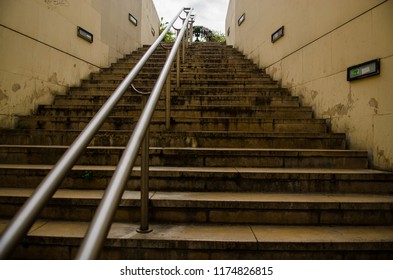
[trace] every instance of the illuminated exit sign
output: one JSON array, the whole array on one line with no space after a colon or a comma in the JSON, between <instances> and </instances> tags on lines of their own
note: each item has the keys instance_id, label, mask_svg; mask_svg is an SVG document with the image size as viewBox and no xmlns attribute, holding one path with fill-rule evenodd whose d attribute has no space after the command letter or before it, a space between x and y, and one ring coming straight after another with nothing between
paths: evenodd
<instances>
[{"instance_id":1,"label":"illuminated exit sign","mask_svg":"<svg viewBox=\"0 0 393 280\"><path fill-rule=\"evenodd\" d=\"M380 73L380 59L374 59L376 60L369 61L358 65L352 66L347 69L347 81L351 81L361 79L372 76L379 75Z\"/></svg>"}]
</instances>

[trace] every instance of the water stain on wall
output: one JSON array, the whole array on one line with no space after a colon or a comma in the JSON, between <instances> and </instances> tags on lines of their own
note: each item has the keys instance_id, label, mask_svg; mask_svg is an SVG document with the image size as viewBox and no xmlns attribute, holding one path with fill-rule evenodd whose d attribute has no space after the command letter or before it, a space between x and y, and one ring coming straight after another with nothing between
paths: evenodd
<instances>
[{"instance_id":1,"label":"water stain on wall","mask_svg":"<svg viewBox=\"0 0 393 280\"><path fill-rule=\"evenodd\" d=\"M8 97L0 88L0 101L7 100L8 98Z\"/></svg>"},{"instance_id":2,"label":"water stain on wall","mask_svg":"<svg viewBox=\"0 0 393 280\"><path fill-rule=\"evenodd\" d=\"M378 114L379 105L377 100L375 98L371 98L369 102L369 106L372 108L374 108L374 113L377 114Z\"/></svg>"},{"instance_id":3,"label":"water stain on wall","mask_svg":"<svg viewBox=\"0 0 393 280\"><path fill-rule=\"evenodd\" d=\"M388 167L388 170L392 170L393 168L393 162L390 161L389 157L385 155L385 151L384 150L377 147L377 161L378 165Z\"/></svg>"},{"instance_id":4,"label":"water stain on wall","mask_svg":"<svg viewBox=\"0 0 393 280\"><path fill-rule=\"evenodd\" d=\"M344 116L346 115L353 109L354 101L352 97L351 93L349 93L348 96L347 104L342 104L344 103L337 104L329 109L323 113L324 115L337 116Z\"/></svg>"},{"instance_id":5,"label":"water stain on wall","mask_svg":"<svg viewBox=\"0 0 393 280\"><path fill-rule=\"evenodd\" d=\"M313 102L315 100L319 93L316 91L312 90L311 93L311 97Z\"/></svg>"},{"instance_id":6,"label":"water stain on wall","mask_svg":"<svg viewBox=\"0 0 393 280\"><path fill-rule=\"evenodd\" d=\"M21 86L19 84L15 83L12 85L12 91L15 92L17 92L20 88L21 90Z\"/></svg>"},{"instance_id":7,"label":"water stain on wall","mask_svg":"<svg viewBox=\"0 0 393 280\"><path fill-rule=\"evenodd\" d=\"M58 84L57 74L55 71L48 79L49 82L54 84Z\"/></svg>"},{"instance_id":8,"label":"water stain on wall","mask_svg":"<svg viewBox=\"0 0 393 280\"><path fill-rule=\"evenodd\" d=\"M44 0L44 1L46 4L48 8L49 9L53 9L59 6L65 7L69 7L70 5L68 1L69 0Z\"/></svg>"},{"instance_id":9,"label":"water stain on wall","mask_svg":"<svg viewBox=\"0 0 393 280\"><path fill-rule=\"evenodd\" d=\"M341 103L340 103L331 108L324 113L325 114L332 116L339 115L339 116L343 116L348 114L349 108L348 106Z\"/></svg>"}]
</instances>

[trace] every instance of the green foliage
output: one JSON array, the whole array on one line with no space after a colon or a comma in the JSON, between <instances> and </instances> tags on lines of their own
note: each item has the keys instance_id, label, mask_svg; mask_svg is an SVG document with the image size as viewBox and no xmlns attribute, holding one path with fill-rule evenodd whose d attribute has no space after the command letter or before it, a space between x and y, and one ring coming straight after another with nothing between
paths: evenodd
<instances>
[{"instance_id":1,"label":"green foliage","mask_svg":"<svg viewBox=\"0 0 393 280\"><path fill-rule=\"evenodd\" d=\"M196 42L202 41L203 42L225 42L225 35L219 31L211 30L203 26L194 26L193 33L194 31L194 37ZM170 29L163 39L163 42L174 42L176 38L175 33L174 31ZM159 33L162 34L162 33L167 27L169 23L165 22L163 17L161 17Z\"/></svg>"},{"instance_id":2,"label":"green foliage","mask_svg":"<svg viewBox=\"0 0 393 280\"><path fill-rule=\"evenodd\" d=\"M216 31L211 31L213 32L208 35L207 41L214 42L225 42L225 35L223 33Z\"/></svg>"},{"instance_id":3,"label":"green foliage","mask_svg":"<svg viewBox=\"0 0 393 280\"><path fill-rule=\"evenodd\" d=\"M175 40L175 33L171 30L169 30L165 36L163 40L163 42L174 42ZM162 34L163 32L167 27L169 23L164 21L163 17L161 17L159 32L159 34Z\"/></svg>"},{"instance_id":4,"label":"green foliage","mask_svg":"<svg viewBox=\"0 0 393 280\"><path fill-rule=\"evenodd\" d=\"M197 42L201 41L206 42L224 42L225 40L225 35L222 33L217 31L211 30L203 26L194 26L193 33L194 31L194 37L196 37L195 41Z\"/></svg>"}]
</instances>

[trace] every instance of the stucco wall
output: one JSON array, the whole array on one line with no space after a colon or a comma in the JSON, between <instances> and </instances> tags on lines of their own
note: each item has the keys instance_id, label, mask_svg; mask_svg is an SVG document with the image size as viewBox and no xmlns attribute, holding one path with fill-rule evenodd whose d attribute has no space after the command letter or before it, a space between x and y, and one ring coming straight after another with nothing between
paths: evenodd
<instances>
[{"instance_id":1,"label":"stucco wall","mask_svg":"<svg viewBox=\"0 0 393 280\"><path fill-rule=\"evenodd\" d=\"M159 36L159 29L160 23L159 18L156 12L154 13L151 11L155 11L154 3L151 1L144 1L141 5L141 17L145 19L141 24L141 40L142 44L146 44L149 45L153 43L155 39Z\"/></svg>"},{"instance_id":2,"label":"stucco wall","mask_svg":"<svg viewBox=\"0 0 393 280\"><path fill-rule=\"evenodd\" d=\"M112 62L125 54L130 52L145 44L152 44L159 34L153 36L151 32L151 27L158 31L159 23L159 18L152 0L118 0L114 1L102 0L92 0L92 6L98 11L102 18L102 27L101 31L102 41L109 46L109 61ZM128 19L128 14L130 14L137 19L138 23L135 27ZM144 27L148 25L148 29Z\"/></svg>"},{"instance_id":3,"label":"stucco wall","mask_svg":"<svg viewBox=\"0 0 393 280\"><path fill-rule=\"evenodd\" d=\"M159 19L152 0L119 0L113 1L97 0L0 0L0 127L14 127L16 116L31 114L36 108L38 104L48 104L52 102L54 94L62 94L71 86L78 85L81 79L87 78L89 74L109 65L117 59L145 44L151 43L155 38L150 34L149 41L142 36L142 23L152 25L159 25ZM89 43L77 36L77 25L93 34L93 43ZM139 21L138 26L134 26L128 19L128 13L133 14ZM142 12L143 5L148 1L150 9Z\"/></svg>"},{"instance_id":4,"label":"stucco wall","mask_svg":"<svg viewBox=\"0 0 393 280\"><path fill-rule=\"evenodd\" d=\"M289 88L294 95L300 96L303 104L313 106L316 117L329 119L333 131L346 133L350 149L365 149L369 151L371 163L376 168L393 170L393 17L393 0L315 0L311 1L305 0L230 0L226 24L232 30L227 38L228 44L232 44L251 58L284 86ZM346 72L348 67L377 58L381 58L381 75L361 80L349 82L346 79ZM271 42L271 34L282 26L285 30L285 36L274 43ZM247 18L241 26L237 26L237 20L244 12Z\"/></svg>"}]
</instances>

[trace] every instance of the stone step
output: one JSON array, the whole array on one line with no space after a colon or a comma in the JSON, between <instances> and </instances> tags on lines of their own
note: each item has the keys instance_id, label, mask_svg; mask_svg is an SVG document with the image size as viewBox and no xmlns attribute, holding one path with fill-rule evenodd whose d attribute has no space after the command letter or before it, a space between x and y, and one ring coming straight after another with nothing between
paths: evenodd
<instances>
[{"instance_id":1,"label":"stone step","mask_svg":"<svg viewBox=\"0 0 393 280\"><path fill-rule=\"evenodd\" d=\"M193 48L188 48L185 50L185 54L187 58L193 58L192 61L197 60L194 58L198 58L200 57L204 58L207 56L228 58L226 57L232 57L241 58L247 60L246 56L237 50L233 49L229 49L221 48L202 50L198 50L196 53ZM131 55L127 55L123 58L119 60L126 59L138 58L142 57L147 50L148 49L140 49L135 52L134 51ZM152 57L155 57L166 56L166 50L159 48L157 48L153 53ZM179 53L182 54L182 51Z\"/></svg>"},{"instance_id":2,"label":"stone step","mask_svg":"<svg viewBox=\"0 0 393 280\"><path fill-rule=\"evenodd\" d=\"M209 85L205 84L206 85L184 84L177 90L182 91L190 90L192 91L199 90L203 92L212 91L212 92L224 90L223 94L230 92L246 91L261 92L271 91L276 92L283 91L275 82L267 84L241 84L228 86L222 83L213 84ZM114 91L118 87L120 83L114 83L100 84L84 84L82 87L78 88L78 91L96 91L100 92L105 91ZM154 83L142 83L136 82L132 84L138 89L146 92L150 92L154 87ZM134 92L136 91L131 91L131 87L129 92ZM165 88L161 91L164 92Z\"/></svg>"},{"instance_id":3,"label":"stone step","mask_svg":"<svg viewBox=\"0 0 393 280\"><path fill-rule=\"evenodd\" d=\"M226 79L218 80L220 79L213 80L201 79L203 80L189 79L181 78L180 82L181 86L213 86L211 87L219 86L232 87L243 88L247 87L274 88L278 88L277 82L273 81L270 79L256 78L252 78L245 80L224 80ZM112 88L115 90L120 83L123 79L119 78L118 80L86 80L82 81L81 88ZM132 83L137 87L148 86L152 89L155 84L156 79L137 79ZM172 81L176 81L176 77L172 77Z\"/></svg>"},{"instance_id":4,"label":"stone step","mask_svg":"<svg viewBox=\"0 0 393 280\"><path fill-rule=\"evenodd\" d=\"M306 260L315 259L391 259L393 255L393 227L389 226L272 226L246 224L242 225L194 224L150 224L152 232L147 234L135 231L139 228L139 223L113 223L99 258L104 259L160 259L164 260L173 259L234 259L302 259ZM28 251L21 244L10 258L14 259L74 259L89 225L87 222L40 220L33 225L24 241L29 244ZM1 220L0 227L4 228L8 221Z\"/></svg>"},{"instance_id":5,"label":"stone step","mask_svg":"<svg viewBox=\"0 0 393 280\"><path fill-rule=\"evenodd\" d=\"M236 73L242 75L265 75L263 70L256 67L235 67L229 68L224 66L218 65L212 65L208 68L199 66L199 67L188 65L181 64L180 68L181 74L196 73L205 74L218 73L227 74L231 75ZM93 75L106 74L127 75L135 65L132 64L123 65L119 65L115 67L107 68L103 69L100 73L96 73ZM144 67L138 75L146 75L150 73L159 74L162 69L162 65L149 64ZM172 71L172 75L175 75L177 69L173 68Z\"/></svg>"},{"instance_id":6,"label":"stone step","mask_svg":"<svg viewBox=\"0 0 393 280\"><path fill-rule=\"evenodd\" d=\"M218 117L189 118L171 117L171 131L203 130L204 131L247 131L270 132L305 133L309 132L314 133L327 133L327 126L325 120L315 119L270 119L272 118L262 119L258 118ZM18 123L18 128L29 129L53 129L60 130L64 129L81 130L85 128L87 124L91 121L91 117L56 117L34 116L28 117L20 117ZM115 117L108 117L100 129L109 130L126 130L133 131L139 118L135 117L113 116ZM150 131L166 131L165 118L153 118L150 125Z\"/></svg>"},{"instance_id":7,"label":"stone step","mask_svg":"<svg viewBox=\"0 0 393 280\"><path fill-rule=\"evenodd\" d=\"M263 81L268 82L272 81L271 77L265 74L253 73L254 72L238 73L209 73L193 72L181 72L180 76L182 84L195 80L196 82L200 83L204 81L210 82L213 81L225 81L229 84L233 81L240 81L250 83L258 83ZM127 74L111 73L93 73L88 81L94 82L97 81L112 81L119 82L124 80ZM159 76L160 72L158 70L157 72L139 73L137 79L144 80L157 80ZM176 80L176 75L172 75L172 80Z\"/></svg>"},{"instance_id":8,"label":"stone step","mask_svg":"<svg viewBox=\"0 0 393 280\"><path fill-rule=\"evenodd\" d=\"M239 59L249 61L245 56L245 55L235 50L224 50L226 49L218 50L210 50L202 52L194 52L187 49L185 53L186 59L193 61L197 61L200 59L204 60L208 58L212 58L233 59ZM166 51L156 49L153 53L150 59L161 58L166 58ZM118 61L136 59L140 59L144 53L143 51L139 51L133 55L129 56L124 57ZM179 53L182 54L182 51Z\"/></svg>"},{"instance_id":9,"label":"stone step","mask_svg":"<svg viewBox=\"0 0 393 280\"><path fill-rule=\"evenodd\" d=\"M256 168L234 167L186 167L150 166L150 191L174 192L257 192L280 193L346 193L389 194L393 194L393 173L364 169L321 169L299 168ZM0 164L0 175L2 179L0 183L0 188L34 188L43 180L53 165ZM61 188L70 189L105 189L113 174L116 166L76 165L61 185ZM135 167L129 178L126 188L127 190L140 191L140 167Z\"/></svg>"},{"instance_id":10,"label":"stone step","mask_svg":"<svg viewBox=\"0 0 393 280\"><path fill-rule=\"evenodd\" d=\"M220 58L226 58L224 59L231 58L239 58L245 60L247 60L246 56L243 54L235 50L221 49L223 50L219 50L213 51L214 50L208 51L203 51L205 52L199 51L200 52L189 51L187 50L186 54L188 58L192 61L198 61L198 59L205 59L210 57L215 58L219 57Z\"/></svg>"},{"instance_id":11,"label":"stone step","mask_svg":"<svg viewBox=\"0 0 393 280\"><path fill-rule=\"evenodd\" d=\"M298 97L294 96L291 96L288 90L280 88L270 87L260 87L255 85L253 86L248 86L244 88L238 87L214 86L202 86L202 85L198 87L190 85L181 85L181 87L172 89L171 94L173 96L198 96L221 95L226 96L230 95L239 96L251 97L253 96L257 97L270 98L283 98L288 97L293 98L298 100Z\"/></svg>"},{"instance_id":12,"label":"stone step","mask_svg":"<svg viewBox=\"0 0 393 280\"><path fill-rule=\"evenodd\" d=\"M235 148L255 148L278 149L346 149L345 134L319 133L270 133L248 132L199 131L189 131L179 132L163 131L161 132L152 132L150 142L151 146L164 147L209 147ZM16 130L3 130L0 136L0 144L42 145L70 145L76 138L80 134L80 130L41 130L20 129ZM131 131L117 130L100 130L92 140L91 145L96 146L125 146L131 135Z\"/></svg>"},{"instance_id":13,"label":"stone step","mask_svg":"<svg viewBox=\"0 0 393 280\"><path fill-rule=\"evenodd\" d=\"M253 80L254 79L260 79L266 81L270 81L272 80L270 76L266 74L254 72L231 72L227 73L223 72L216 72L206 71L205 73L196 71L192 71L187 69L189 71L184 71L180 73L181 80L182 79L187 79L185 80L194 79L200 80L198 79L215 80L213 79L222 80L239 80L239 79L243 80L243 79L248 82Z\"/></svg>"},{"instance_id":14,"label":"stone step","mask_svg":"<svg viewBox=\"0 0 393 280\"><path fill-rule=\"evenodd\" d=\"M175 105L194 106L222 106L250 106L269 107L271 106L276 107L280 106L289 107L298 107L300 106L298 97L286 96L282 96L278 97L274 96L246 95L239 95L230 94L226 95L190 95L186 96L180 95L175 95L171 97L171 104ZM54 100L54 105L102 105L108 100L109 96L105 94L106 95L71 94L73 95L59 96ZM117 103L120 105L141 104L142 97L139 95L126 95ZM158 106L164 106L165 102L165 98L163 95L158 102Z\"/></svg>"},{"instance_id":15,"label":"stone step","mask_svg":"<svg viewBox=\"0 0 393 280\"><path fill-rule=\"evenodd\" d=\"M218 66L223 67L225 64L229 67L233 67L238 66L241 68L248 67L252 67L256 65L252 62L243 58L226 58L215 56L217 57L210 57L206 56L206 57L201 56L198 60L191 61L187 58L184 62L180 61L180 64L186 67L199 67L214 66ZM113 65L114 68L121 67L129 66L134 67L139 61L138 57L133 59L130 59L126 61L120 61ZM156 58L150 59L145 63L149 66L155 65L159 65L162 67L165 63L166 59L164 58ZM175 59L174 63L175 67L177 62Z\"/></svg>"},{"instance_id":16,"label":"stone step","mask_svg":"<svg viewBox=\"0 0 393 280\"><path fill-rule=\"evenodd\" d=\"M262 149L244 149L234 148L230 149L220 148L175 148L167 147L165 148L153 147L150 149L151 165L184 166L185 161L189 166L212 167L231 167L235 162L238 167L259 167L282 168L340 168L345 169L368 168L367 152L363 151L333 150L316 150Z\"/></svg>"},{"instance_id":17,"label":"stone step","mask_svg":"<svg viewBox=\"0 0 393 280\"><path fill-rule=\"evenodd\" d=\"M345 149L345 135L341 134L305 133L271 133L245 132L202 131L190 131L186 132L151 132L151 145L161 147L211 147L234 148L273 148L278 149L282 148L319 149Z\"/></svg>"},{"instance_id":18,"label":"stone step","mask_svg":"<svg viewBox=\"0 0 393 280\"><path fill-rule=\"evenodd\" d=\"M260 77L256 77L244 78L240 80L239 79L221 78L214 78L209 79L205 78L194 78L190 76L184 75L180 75L180 83L182 86L193 85L209 85L213 86L220 85L224 85L230 87L239 87L254 86L261 85L270 86L275 85L278 83L269 78ZM138 81L138 82L147 84L147 81ZM176 81L176 77L172 77L172 81Z\"/></svg>"},{"instance_id":19,"label":"stone step","mask_svg":"<svg viewBox=\"0 0 393 280\"><path fill-rule=\"evenodd\" d=\"M210 50L202 52L195 52L190 49L185 49L185 59L193 62L199 59L205 59L210 57L214 58L231 59L238 59L246 61L249 61L243 54L235 50ZM132 53L132 55L127 55L117 61L117 62L134 60L138 60L144 55L145 51L143 50L139 50L136 52ZM164 59L168 56L166 50L156 49L153 53L149 59L156 59L160 58ZM182 56L183 51L181 51L179 56L183 57Z\"/></svg>"},{"instance_id":20,"label":"stone step","mask_svg":"<svg viewBox=\"0 0 393 280\"><path fill-rule=\"evenodd\" d=\"M100 71L100 72L95 73L90 77L94 77L93 75L118 75L122 75L126 76L131 71L133 67L122 68L116 67L112 67L110 68L105 68ZM156 74L156 75L161 73L162 69L162 67L146 66L139 72L138 76L141 75Z\"/></svg>"},{"instance_id":21,"label":"stone step","mask_svg":"<svg viewBox=\"0 0 393 280\"><path fill-rule=\"evenodd\" d=\"M124 62L126 61L121 61L110 67L113 69L128 69L129 71L133 68L135 67L139 60L135 60L132 62L128 62L130 61ZM159 61L147 61L144 66L144 67L153 68L158 69L156 68L162 69L163 65L165 64L165 60Z\"/></svg>"},{"instance_id":22,"label":"stone step","mask_svg":"<svg viewBox=\"0 0 393 280\"><path fill-rule=\"evenodd\" d=\"M239 69L250 68L254 69L258 67L252 62L247 60L242 59L244 60L237 59L225 61L219 60L214 60L210 61L207 57L207 59L198 61L194 61L190 62L189 61L185 61L185 63L182 63L182 67L187 68L208 68L212 67L215 68L219 67L220 68L224 68L225 66L230 67L235 67Z\"/></svg>"},{"instance_id":23,"label":"stone step","mask_svg":"<svg viewBox=\"0 0 393 280\"><path fill-rule=\"evenodd\" d=\"M215 61L210 62L208 61L204 61L188 63L187 61L181 64L182 69L188 68L189 69L211 69L218 68L223 69L227 67L235 68L238 70L248 69L254 71L258 69L256 65L251 62L247 61L240 60L238 61L233 61L226 63ZM138 60L131 61L125 62L120 62L113 66L114 69L131 69L136 66ZM152 68L162 68L165 62L164 60L158 60L154 61L148 61L145 63L145 67Z\"/></svg>"},{"instance_id":24,"label":"stone step","mask_svg":"<svg viewBox=\"0 0 393 280\"><path fill-rule=\"evenodd\" d=\"M186 162L188 166L201 167L231 167L235 162L238 167L248 167L289 168L323 168L362 169L368 167L368 155L366 151L333 150L269 149L247 149L203 148L150 147L149 158L150 156L150 165L157 166L184 166ZM0 162L3 164L55 164L69 146L11 145L0 145ZM78 165L116 165L119 161L125 147L107 147L103 146L99 147L89 146L78 161ZM140 164L139 157L136 164Z\"/></svg>"},{"instance_id":25,"label":"stone step","mask_svg":"<svg viewBox=\"0 0 393 280\"><path fill-rule=\"evenodd\" d=\"M385 195L341 194L305 194L283 193L257 193L177 192L150 192L149 197L149 205L150 221L154 223L203 223L236 224L287 225L329 225L333 226L342 225L393 225L393 196ZM40 219L65 219L77 221L90 221L104 194L104 190L81 190L63 189L56 192L46 208L41 212ZM1 219L11 219L13 215L33 193L35 189L0 188L0 207ZM139 222L140 192L132 191L125 191L123 195L117 212L114 218L114 222Z\"/></svg>"},{"instance_id":26,"label":"stone step","mask_svg":"<svg viewBox=\"0 0 393 280\"><path fill-rule=\"evenodd\" d=\"M264 71L256 67L246 67L249 65L241 65L234 67L226 67L225 65L217 64L210 64L208 68L206 64L189 65L191 64L180 64L180 73L183 74L193 73L200 74L209 74L216 73L232 75L234 74L247 75L266 75ZM100 72L92 74L92 76L98 76L101 74L107 75L112 74L121 75L127 75L132 69L135 65L135 63L122 63L110 68L104 68ZM140 77L140 75L144 75L152 73L157 74L161 73L163 65L159 64L147 63L139 73L137 77ZM176 67L172 67L172 75L176 75Z\"/></svg>"},{"instance_id":27,"label":"stone step","mask_svg":"<svg viewBox=\"0 0 393 280\"><path fill-rule=\"evenodd\" d=\"M261 108L258 106L187 106L171 105L171 117L175 118L178 117L200 118L205 117L240 117L238 118L250 117L266 119L270 118L275 119L285 119L289 118L294 119L309 119L313 116L311 107L286 107L282 106L278 107L273 107ZM80 117L78 116L93 117L98 112L102 105L96 105L91 105L40 105L37 110L37 115L51 117L61 116L72 117ZM128 105L124 104L122 105L118 105L115 110L111 112L110 116L136 117L141 115L141 105ZM158 106L155 111L153 117L164 118L165 116L165 106Z\"/></svg>"},{"instance_id":28,"label":"stone step","mask_svg":"<svg viewBox=\"0 0 393 280\"><path fill-rule=\"evenodd\" d=\"M269 88L256 86L243 88L220 86L215 86L214 88L206 86L202 86L196 87L197 86L184 85L179 88L175 88L175 84L172 82L171 92L171 96L187 96L196 95L200 96L209 95L227 95L246 96L269 97L280 97L291 96L288 90L280 88ZM87 95L91 98L98 96L104 96L108 98L114 91L110 89L90 88L71 88L69 93L65 95L59 95L55 98L69 98L69 96ZM125 97L130 96L141 96L137 92L130 87L124 94ZM139 90L145 92L150 92L153 88L149 86L143 85L136 88ZM166 93L164 88L161 93L163 95Z\"/></svg>"},{"instance_id":29,"label":"stone step","mask_svg":"<svg viewBox=\"0 0 393 280\"><path fill-rule=\"evenodd\" d=\"M125 57L116 61L117 62L112 63L110 67L112 68L116 68L118 65L123 64L134 64L138 63L141 58L142 58L143 54L142 53L136 55ZM147 63L157 63L164 64L166 60L166 54L164 53L158 53L156 52L152 54L152 56L148 59Z\"/></svg>"},{"instance_id":30,"label":"stone step","mask_svg":"<svg viewBox=\"0 0 393 280\"><path fill-rule=\"evenodd\" d=\"M180 67L181 73L194 73L209 74L213 73L234 74L238 73L241 74L248 74L261 75L265 75L265 71L259 68L254 65L241 65L238 67L227 67L226 65L214 64L210 65L202 64L181 64ZM176 73L174 68L171 74Z\"/></svg>"}]
</instances>

